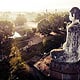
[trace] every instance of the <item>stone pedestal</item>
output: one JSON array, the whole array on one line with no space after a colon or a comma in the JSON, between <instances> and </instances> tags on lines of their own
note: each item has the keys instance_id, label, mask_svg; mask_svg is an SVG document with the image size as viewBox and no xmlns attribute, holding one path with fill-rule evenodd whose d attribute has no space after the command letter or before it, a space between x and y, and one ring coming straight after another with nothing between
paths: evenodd
<instances>
[{"instance_id":1,"label":"stone pedestal","mask_svg":"<svg viewBox=\"0 0 80 80\"><path fill-rule=\"evenodd\" d=\"M52 51L51 53L53 54L51 54L53 58L52 63L51 61L50 68L51 72L50 73L51 77L53 77L54 79L54 77L60 80L80 80L80 61L73 63L66 62L62 62L58 61L60 59L56 59L59 58L59 56L62 56L63 54L62 55L63 51L57 51L61 53L57 53L55 50L54 53L55 51L54 55ZM56 58L55 57L56 55Z\"/></svg>"}]
</instances>

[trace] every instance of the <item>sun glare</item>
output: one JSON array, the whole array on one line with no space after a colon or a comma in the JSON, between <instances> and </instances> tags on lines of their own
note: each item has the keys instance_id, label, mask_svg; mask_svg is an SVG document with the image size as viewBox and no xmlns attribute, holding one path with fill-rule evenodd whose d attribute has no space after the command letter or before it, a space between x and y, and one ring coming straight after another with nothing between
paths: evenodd
<instances>
[{"instance_id":1,"label":"sun glare","mask_svg":"<svg viewBox=\"0 0 80 80\"><path fill-rule=\"evenodd\" d=\"M70 8L74 6L78 6L79 8L80 0L0 0L0 11L30 11L28 12L34 11L38 11L48 9L59 9L66 8L64 9L69 8Z\"/></svg>"}]
</instances>

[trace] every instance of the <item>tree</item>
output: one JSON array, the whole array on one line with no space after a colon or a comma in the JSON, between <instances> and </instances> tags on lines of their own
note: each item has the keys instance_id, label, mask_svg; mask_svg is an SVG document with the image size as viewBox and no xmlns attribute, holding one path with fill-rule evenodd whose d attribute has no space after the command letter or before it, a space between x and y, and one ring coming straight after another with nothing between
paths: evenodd
<instances>
[{"instance_id":1,"label":"tree","mask_svg":"<svg viewBox=\"0 0 80 80\"><path fill-rule=\"evenodd\" d=\"M43 19L47 18L52 14L50 13L46 12L48 13L39 13L35 19L36 22L38 22L42 20Z\"/></svg>"},{"instance_id":2,"label":"tree","mask_svg":"<svg viewBox=\"0 0 80 80\"><path fill-rule=\"evenodd\" d=\"M15 24L16 25L20 26L18 25L24 25L25 22L26 24L27 20L25 17L26 16L22 14L18 14L15 21L14 20Z\"/></svg>"},{"instance_id":3,"label":"tree","mask_svg":"<svg viewBox=\"0 0 80 80\"><path fill-rule=\"evenodd\" d=\"M9 55L11 51L11 45L12 47L11 43L13 43L13 40L10 38L9 38L12 34L13 30L14 26L13 28L13 23L9 21L0 21L0 80L8 80L8 79L10 75L10 68L9 59ZM4 76L4 74L5 74L5 75Z\"/></svg>"},{"instance_id":4,"label":"tree","mask_svg":"<svg viewBox=\"0 0 80 80\"><path fill-rule=\"evenodd\" d=\"M49 34L51 31L52 30L50 26L50 22L46 19L42 19L38 24L38 26L37 27L39 32L43 34Z\"/></svg>"},{"instance_id":5,"label":"tree","mask_svg":"<svg viewBox=\"0 0 80 80\"><path fill-rule=\"evenodd\" d=\"M53 30L53 31L57 31L58 29L63 27L64 22L64 18L63 15L61 15L58 13L54 14L53 13L50 17L49 15L49 20L51 24L51 26Z\"/></svg>"},{"instance_id":6,"label":"tree","mask_svg":"<svg viewBox=\"0 0 80 80\"><path fill-rule=\"evenodd\" d=\"M8 21L0 21L0 37L6 37L4 36L8 37L12 35L13 29L14 27L12 22Z\"/></svg>"},{"instance_id":7,"label":"tree","mask_svg":"<svg viewBox=\"0 0 80 80\"><path fill-rule=\"evenodd\" d=\"M58 12L54 13L50 13L42 14L38 14L37 18L35 19L40 23L38 25L44 24L42 22L44 21L46 17L47 17L48 21L49 21L50 27L47 28L54 30L52 31L58 31L61 27L61 29L65 29L63 28L67 26L66 25L69 21L68 12ZM47 23L47 22L46 21L46 23ZM66 24L65 25L65 23L66 23ZM45 23L45 25L46 25L46 24ZM47 15L47 16L46 16L46 15Z\"/></svg>"}]
</instances>

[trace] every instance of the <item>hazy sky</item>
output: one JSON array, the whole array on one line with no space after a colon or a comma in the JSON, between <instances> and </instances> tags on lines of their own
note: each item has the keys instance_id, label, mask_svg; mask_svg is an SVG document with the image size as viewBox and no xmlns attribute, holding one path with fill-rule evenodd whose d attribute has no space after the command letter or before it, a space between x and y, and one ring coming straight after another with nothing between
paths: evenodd
<instances>
[{"instance_id":1,"label":"hazy sky","mask_svg":"<svg viewBox=\"0 0 80 80\"><path fill-rule=\"evenodd\" d=\"M80 0L0 0L0 11L26 11L30 12L35 11L40 11L48 9L54 10L52 9L65 9L72 8L74 6L80 7Z\"/></svg>"}]
</instances>

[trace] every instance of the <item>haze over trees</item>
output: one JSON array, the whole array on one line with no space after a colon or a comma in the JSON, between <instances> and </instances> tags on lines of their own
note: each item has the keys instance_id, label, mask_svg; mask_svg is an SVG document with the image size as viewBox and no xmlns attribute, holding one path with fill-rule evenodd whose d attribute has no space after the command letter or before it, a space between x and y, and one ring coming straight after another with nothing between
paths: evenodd
<instances>
[{"instance_id":1,"label":"haze over trees","mask_svg":"<svg viewBox=\"0 0 80 80\"><path fill-rule=\"evenodd\" d=\"M18 14L15 21L14 21L16 26L17 24L19 26L20 25L24 25L27 21L27 19L26 19L24 14Z\"/></svg>"}]
</instances>

